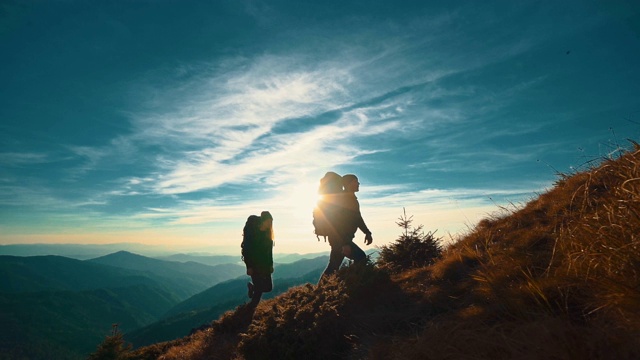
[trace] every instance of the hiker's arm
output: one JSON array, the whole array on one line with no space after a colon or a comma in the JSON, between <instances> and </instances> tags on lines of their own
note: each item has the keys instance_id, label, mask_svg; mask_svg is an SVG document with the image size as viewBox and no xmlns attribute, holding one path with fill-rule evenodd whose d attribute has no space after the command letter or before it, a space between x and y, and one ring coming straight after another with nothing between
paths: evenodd
<instances>
[{"instance_id":1,"label":"hiker's arm","mask_svg":"<svg viewBox=\"0 0 640 360\"><path fill-rule=\"evenodd\" d=\"M366 233L365 238L365 243L366 245L370 245L373 241L372 235L370 231L369 233Z\"/></svg>"},{"instance_id":2,"label":"hiker's arm","mask_svg":"<svg viewBox=\"0 0 640 360\"><path fill-rule=\"evenodd\" d=\"M358 227L365 235L365 243L366 245L370 245L373 241L372 234L371 232L366 225L360 213L358 211Z\"/></svg>"},{"instance_id":3,"label":"hiker's arm","mask_svg":"<svg viewBox=\"0 0 640 360\"><path fill-rule=\"evenodd\" d=\"M368 225L364 223L364 219L362 218L362 214L360 211L360 202L357 200L355 200L355 213L354 220L358 229L362 230L363 233L371 235L371 232L367 226Z\"/></svg>"},{"instance_id":4,"label":"hiker's arm","mask_svg":"<svg viewBox=\"0 0 640 360\"><path fill-rule=\"evenodd\" d=\"M366 225L361 215L360 214L358 221L358 228L366 235L371 235L371 232Z\"/></svg>"},{"instance_id":5,"label":"hiker's arm","mask_svg":"<svg viewBox=\"0 0 640 360\"><path fill-rule=\"evenodd\" d=\"M365 235L365 241L366 245L370 245L373 241L372 235L370 230L369 229L366 225L360 211L359 204L358 202L358 204L356 222L357 222L357 226Z\"/></svg>"},{"instance_id":6,"label":"hiker's arm","mask_svg":"<svg viewBox=\"0 0 640 360\"><path fill-rule=\"evenodd\" d=\"M367 235L371 235L371 232L366 225L360 211L359 204L358 205L358 206L356 214L356 222L357 226L361 231Z\"/></svg>"}]
</instances>

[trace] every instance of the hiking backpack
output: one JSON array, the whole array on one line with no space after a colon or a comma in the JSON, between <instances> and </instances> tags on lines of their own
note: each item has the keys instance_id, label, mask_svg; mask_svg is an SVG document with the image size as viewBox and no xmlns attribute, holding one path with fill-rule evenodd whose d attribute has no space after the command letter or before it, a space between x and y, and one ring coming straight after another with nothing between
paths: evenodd
<instances>
[{"instance_id":1,"label":"hiking backpack","mask_svg":"<svg viewBox=\"0 0 640 360\"><path fill-rule=\"evenodd\" d=\"M243 239L241 245L241 257L242 261L247 262L247 256L251 256L253 254L250 254L252 249L253 241L255 241L256 235L257 230L260 224L260 217L256 215L250 215L247 220L243 229Z\"/></svg>"},{"instance_id":2,"label":"hiking backpack","mask_svg":"<svg viewBox=\"0 0 640 360\"><path fill-rule=\"evenodd\" d=\"M314 227L314 232L319 242L321 235L326 241L327 237L336 233L335 226L338 206L337 201L342 191L342 179L340 175L334 172L327 172L320 180L318 192L320 196L316 206L313 210L313 219L312 223Z\"/></svg>"}]
</instances>

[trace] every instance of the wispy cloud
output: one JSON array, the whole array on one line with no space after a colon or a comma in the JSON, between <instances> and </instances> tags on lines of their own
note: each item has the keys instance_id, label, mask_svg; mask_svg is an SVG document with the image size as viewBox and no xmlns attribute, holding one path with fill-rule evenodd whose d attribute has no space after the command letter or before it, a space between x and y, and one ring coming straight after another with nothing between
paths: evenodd
<instances>
[{"instance_id":1,"label":"wispy cloud","mask_svg":"<svg viewBox=\"0 0 640 360\"><path fill-rule=\"evenodd\" d=\"M367 68L368 59L355 66L353 53L348 54L349 64L336 59L309 64L296 57L265 56L254 59L240 59L226 64L223 70L215 68L204 78L192 79L161 96L154 95L153 102L161 105L158 113L150 112L137 114L133 119L136 132L133 136L137 141L160 150L156 159L156 170L143 181L127 184L128 190L120 194L156 193L163 195L177 195L213 189L226 185L260 183L275 189L301 180L301 176L317 176L321 171L343 164L351 164L362 155L388 151L379 145L362 146L368 138L383 135L401 140L451 122L459 122L469 117L459 106L430 106L442 102L443 98L473 97L474 91L468 87L453 88L441 86L436 80L469 69L444 70L437 68L422 73L407 85L394 88L399 78L383 86L363 91L362 80L370 81L371 72L380 71L380 63L393 61L393 54L384 52L375 62L377 67ZM421 144L445 151L454 143L436 139L431 143ZM463 162L448 158L447 165ZM410 69L404 69L400 78L407 76Z\"/></svg>"},{"instance_id":2,"label":"wispy cloud","mask_svg":"<svg viewBox=\"0 0 640 360\"><path fill-rule=\"evenodd\" d=\"M23 153L7 152L5 153L0 153L0 164L6 167L11 167L25 165L46 163L51 161L49 155L44 153Z\"/></svg>"},{"instance_id":3,"label":"wispy cloud","mask_svg":"<svg viewBox=\"0 0 640 360\"><path fill-rule=\"evenodd\" d=\"M159 172L153 185L156 192L163 194L178 194L213 188L224 184L249 182L253 179L270 174L282 181L289 181L306 169L333 166L350 160L363 153L344 139L385 132L399 124L393 121L378 121L373 113L379 110L372 107L349 108L350 96L345 87L351 80L351 75L339 68L320 64L309 70L287 58L266 57L258 59L245 70L218 74L190 86L198 91L185 104L174 103L174 112L139 116L135 120L139 133L135 135L147 143L160 143L173 150L160 154L158 164ZM334 118L328 122L313 118L334 111ZM383 109L387 115L396 110L387 110L397 106L388 104ZM286 124L293 130L274 129L282 124Z\"/></svg>"},{"instance_id":4,"label":"wispy cloud","mask_svg":"<svg viewBox=\"0 0 640 360\"><path fill-rule=\"evenodd\" d=\"M63 197L53 189L45 184L25 184L15 185L10 185L0 186L0 205L27 208L34 213L54 213L60 211L76 210L83 207L93 205L105 205L107 201L88 197L84 197L80 199L69 199Z\"/></svg>"},{"instance_id":5,"label":"wispy cloud","mask_svg":"<svg viewBox=\"0 0 640 360\"><path fill-rule=\"evenodd\" d=\"M254 58L228 58L209 64L180 64L177 74L200 73L200 77L187 76L167 86L152 87L146 111L133 115L134 140L156 151L155 170L149 177L155 180L129 185L132 194L152 192L165 195L176 195L212 189L229 184L245 184L266 178L269 185L285 184L315 169L329 168L352 162L361 155L386 151L385 147L363 146L365 140L383 134L401 140L448 123L465 121L471 114L465 113L474 103L458 104L455 99L470 99L478 94L471 86L450 87L438 80L485 66L522 53L530 46L522 39L478 52L472 60L452 58L445 62L442 58L452 50L440 28L448 28L462 13L456 12L412 24L417 33L430 35L419 39L389 24L387 33L380 33L375 26L361 28L356 36L332 42L333 52L322 56L314 49L314 59L305 55L305 46L283 55L264 55ZM472 44L470 37L465 35L454 41ZM352 46L356 43L376 43L375 47ZM431 48L432 56L424 57L425 47ZM448 106L439 105L447 100Z\"/></svg>"}]
</instances>

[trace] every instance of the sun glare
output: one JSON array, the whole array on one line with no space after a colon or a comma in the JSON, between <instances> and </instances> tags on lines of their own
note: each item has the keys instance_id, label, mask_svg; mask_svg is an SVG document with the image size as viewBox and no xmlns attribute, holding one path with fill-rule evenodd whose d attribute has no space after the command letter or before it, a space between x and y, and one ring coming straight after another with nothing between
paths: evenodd
<instances>
[{"instance_id":1,"label":"sun glare","mask_svg":"<svg viewBox=\"0 0 640 360\"><path fill-rule=\"evenodd\" d=\"M300 183L292 186L290 191L284 196L282 205L288 209L293 217L301 219L305 219L310 217L319 197L317 193L318 183Z\"/></svg>"}]
</instances>

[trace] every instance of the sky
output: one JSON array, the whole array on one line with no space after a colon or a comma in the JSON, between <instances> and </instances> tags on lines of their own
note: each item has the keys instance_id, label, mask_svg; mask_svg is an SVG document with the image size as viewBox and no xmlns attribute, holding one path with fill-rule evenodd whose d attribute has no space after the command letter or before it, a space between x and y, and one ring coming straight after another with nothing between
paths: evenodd
<instances>
[{"instance_id":1,"label":"sky","mask_svg":"<svg viewBox=\"0 0 640 360\"><path fill-rule=\"evenodd\" d=\"M2 0L0 8L0 244L55 243L98 244L130 242L161 246L174 250L238 254L245 218L267 209L273 214L277 253L329 252L328 244L316 240L310 220L320 178L328 171L357 174L361 184L358 196L364 218L378 246L392 243L402 232L395 222L405 214L448 244L472 230L479 220L516 209L552 187L559 174L571 174L618 154L640 138L640 4L636 1L349 1L220 0L216 1L24 1ZM354 241L364 247L363 234L359 232Z\"/></svg>"}]
</instances>

